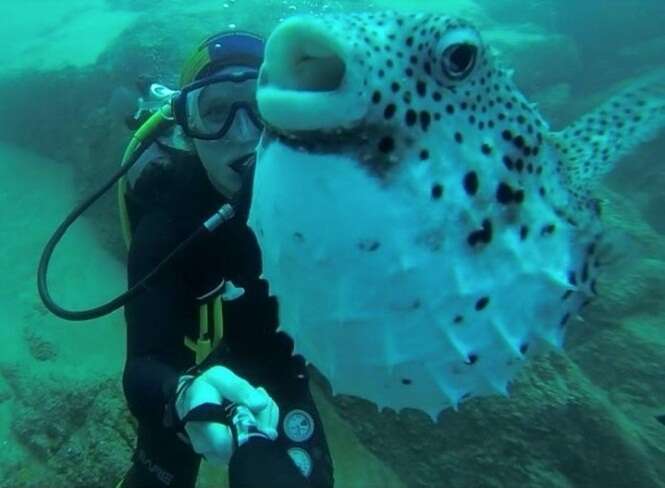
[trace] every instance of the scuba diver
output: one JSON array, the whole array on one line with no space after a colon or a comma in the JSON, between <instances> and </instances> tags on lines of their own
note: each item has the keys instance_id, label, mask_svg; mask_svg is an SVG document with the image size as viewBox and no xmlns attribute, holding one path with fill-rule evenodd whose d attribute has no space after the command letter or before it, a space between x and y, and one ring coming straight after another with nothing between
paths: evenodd
<instances>
[{"instance_id":1,"label":"scuba diver","mask_svg":"<svg viewBox=\"0 0 665 488\"><path fill-rule=\"evenodd\" d=\"M157 104L137 113L137 127L120 169L101 189L76 208L59 227L45 247L38 269L39 294L49 311L64 319L78 321L98 318L124 306L127 325L127 354L122 382L129 409L138 422L138 438L132 464L118 488L195 487L201 459L228 467L230 488L329 488L333 486L333 466L322 424L309 389L309 379L304 359L294 354L292 339L278 331L277 299L269 295L268 283L261 279L262 267L259 245L247 222L251 197L256 148L262 129L254 95L264 50L264 40L250 33L233 31L216 35L204 41L187 61L182 72L179 92L153 83L148 90ZM122 231L128 247L128 291L105 304L90 310L72 311L60 307L49 294L47 276L50 258L69 226L118 181Z\"/></svg>"},{"instance_id":2,"label":"scuba diver","mask_svg":"<svg viewBox=\"0 0 665 488\"><path fill-rule=\"evenodd\" d=\"M128 353L122 382L129 407L139 424L137 445L132 466L120 486L125 488L162 486L195 487L201 456L216 464L228 464L230 488L292 488L303 487L322 488L333 487L332 463L322 425L308 386L308 375L303 357L293 355L293 343L285 334L277 332L277 303L261 276L261 254L256 238L246 223L251 199L254 153L262 130L255 99L257 78L264 51L264 41L251 33L235 32L216 35L203 42L184 65L178 94L154 85L150 88L171 97L176 126L149 146L128 173L121 190L126 216L123 228L129 244L128 273L129 288L139 282L210 216L212 221L224 219L224 226L195 240L151 281L145 291L125 305Z\"/></svg>"}]
</instances>

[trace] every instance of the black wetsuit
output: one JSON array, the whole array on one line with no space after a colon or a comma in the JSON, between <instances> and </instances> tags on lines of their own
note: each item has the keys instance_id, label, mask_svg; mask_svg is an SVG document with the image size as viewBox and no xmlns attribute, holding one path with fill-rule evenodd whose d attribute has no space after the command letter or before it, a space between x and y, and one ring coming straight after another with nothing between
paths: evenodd
<instances>
[{"instance_id":1,"label":"black wetsuit","mask_svg":"<svg viewBox=\"0 0 665 488\"><path fill-rule=\"evenodd\" d=\"M139 422L137 446L132 466L122 486L147 488L169 486L184 488L195 487L200 459L165 420L165 411L180 375L194 365L194 354L184 346L184 335L197 338L199 297L216 288L223 279L232 281L235 286L244 288L244 294L237 299L224 302L224 339L207 363L222 364L256 386L264 386L280 408L279 439L275 442L259 439L250 441L235 452L230 462L229 473L232 488L302 487L328 488L333 486L332 463L318 414L309 391L307 374L302 357L292 355L293 344L287 336L277 332L277 302L268 293L267 282L260 280L261 262L258 244L252 231L246 224L251 188L247 187L241 197L235 218L193 244L181 258L176 260L149 285L148 290L125 307L127 326L127 358L123 380L128 406ZM128 278L130 287L143 277L226 201L213 188L198 157L174 155L166 165L151 164L142 173L129 195L128 208L133 235L128 264ZM309 440L300 443L291 441L284 432L283 419L293 409L305 409L315 420L314 434ZM308 480L302 477L287 453L293 447L304 448L313 459L313 468Z\"/></svg>"}]
</instances>

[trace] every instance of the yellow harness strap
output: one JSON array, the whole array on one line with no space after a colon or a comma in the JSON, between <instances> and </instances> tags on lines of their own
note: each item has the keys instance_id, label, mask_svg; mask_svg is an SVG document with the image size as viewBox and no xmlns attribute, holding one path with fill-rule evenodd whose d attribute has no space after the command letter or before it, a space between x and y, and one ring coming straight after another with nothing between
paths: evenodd
<instances>
[{"instance_id":1,"label":"yellow harness strap","mask_svg":"<svg viewBox=\"0 0 665 488\"><path fill-rule=\"evenodd\" d=\"M186 336L184 341L186 346L195 353L196 363L199 364L205 360L212 350L214 350L223 338L223 314L221 297L218 295L213 300L199 306L199 336L195 341Z\"/></svg>"}]
</instances>

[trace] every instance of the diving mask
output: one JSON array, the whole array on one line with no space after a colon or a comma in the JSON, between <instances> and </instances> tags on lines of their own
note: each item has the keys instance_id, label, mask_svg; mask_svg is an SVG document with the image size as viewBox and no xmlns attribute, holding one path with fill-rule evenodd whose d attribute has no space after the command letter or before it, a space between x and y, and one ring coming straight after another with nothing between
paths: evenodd
<instances>
[{"instance_id":1,"label":"diving mask","mask_svg":"<svg viewBox=\"0 0 665 488\"><path fill-rule=\"evenodd\" d=\"M259 133L263 129L263 125L258 115L256 100L256 86L258 74L258 70L248 69L246 70L222 73L196 81L184 87L177 97L173 99L173 110L176 120L186 135L194 139L207 140L216 140L224 138L230 131L240 111Z\"/></svg>"}]
</instances>

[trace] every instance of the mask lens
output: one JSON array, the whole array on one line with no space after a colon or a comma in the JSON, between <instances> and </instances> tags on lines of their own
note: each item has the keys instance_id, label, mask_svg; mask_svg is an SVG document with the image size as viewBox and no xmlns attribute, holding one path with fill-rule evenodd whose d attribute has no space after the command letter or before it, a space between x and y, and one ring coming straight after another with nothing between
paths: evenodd
<instances>
[{"instance_id":1,"label":"mask lens","mask_svg":"<svg viewBox=\"0 0 665 488\"><path fill-rule=\"evenodd\" d=\"M185 106L186 110L186 122L189 135L196 138L211 139L223 137L232 125L240 106L257 114L256 93L256 79L250 79L239 82L227 80L216 80L212 78L210 83L186 92Z\"/></svg>"}]
</instances>

